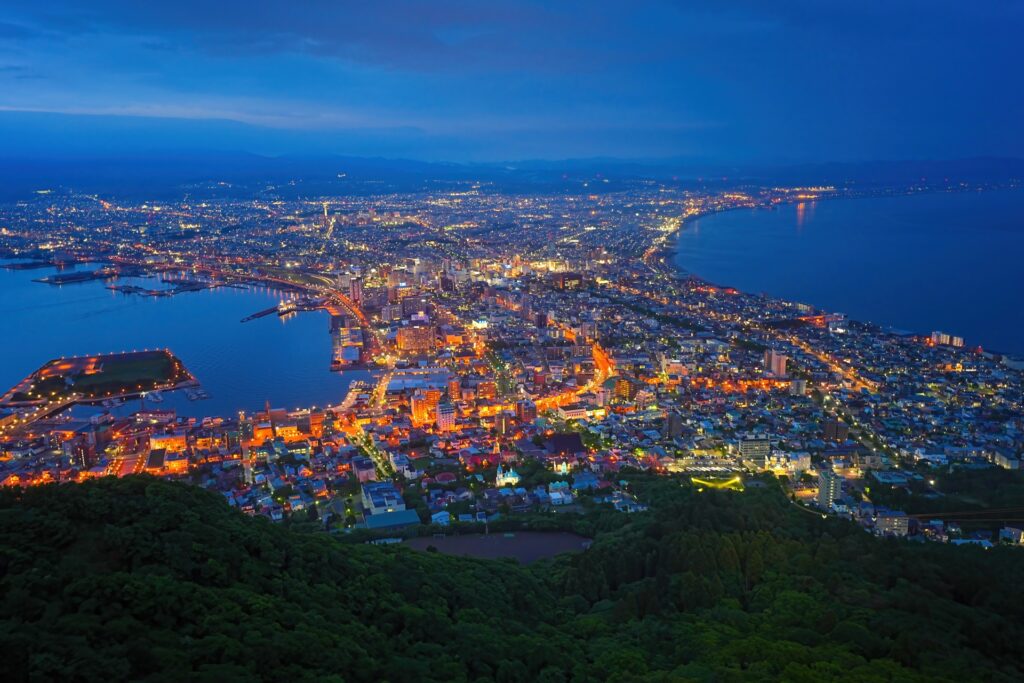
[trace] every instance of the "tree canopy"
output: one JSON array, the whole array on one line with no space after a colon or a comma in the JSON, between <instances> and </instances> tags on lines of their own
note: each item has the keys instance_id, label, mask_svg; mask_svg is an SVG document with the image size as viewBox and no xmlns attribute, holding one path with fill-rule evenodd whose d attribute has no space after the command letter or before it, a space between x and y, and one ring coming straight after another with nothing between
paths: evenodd
<instances>
[{"instance_id":1,"label":"tree canopy","mask_svg":"<svg viewBox=\"0 0 1024 683\"><path fill-rule=\"evenodd\" d=\"M638 478L636 487L653 508L600 532L587 552L525 567L510 562L457 558L400 547L344 543L325 534L294 530L231 510L220 496L197 488L141 476L0 491L0 673L6 681L39 680L498 681L668 681L672 680L907 681L1021 680L1024 673L1018 645L1024 635L1023 555L1014 549L975 549L879 540L846 523L801 512L772 487L736 492L697 492L671 479Z\"/></svg>"}]
</instances>

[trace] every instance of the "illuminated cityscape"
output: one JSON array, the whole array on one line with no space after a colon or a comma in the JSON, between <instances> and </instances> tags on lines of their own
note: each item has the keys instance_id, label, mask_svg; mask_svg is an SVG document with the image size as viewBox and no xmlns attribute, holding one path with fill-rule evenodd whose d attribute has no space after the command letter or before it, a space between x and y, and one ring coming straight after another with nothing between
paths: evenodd
<instances>
[{"instance_id":1,"label":"illuminated cityscape","mask_svg":"<svg viewBox=\"0 0 1024 683\"><path fill-rule=\"evenodd\" d=\"M379 0L364 2L50 0L0 5L0 680L4 683L1016 683L1024 680L1024 267L1024 90L1018 85L1024 0L701 2L697 0Z\"/></svg>"},{"instance_id":2,"label":"illuminated cityscape","mask_svg":"<svg viewBox=\"0 0 1024 683\"><path fill-rule=\"evenodd\" d=\"M613 476L621 468L730 483L767 471L784 478L794 501L855 520L869 531L946 540L959 537L959 520L935 514L912 516L874 501L869 491L922 481L916 465L1019 468L1023 390L1018 359L970 345L944 332L899 333L800 304L715 286L665 265L675 232L695 217L731 209L824 201L849 192L828 186L699 192L640 182L622 193L514 194L471 181L454 190L377 196L127 204L72 194L42 194L17 206L4 228L3 245L15 270L60 263L65 269L35 286L98 278L125 297L184 296L199 289L260 285L277 292L282 304L244 317L326 315L332 355L322 359L324 373L370 369L370 380L355 380L327 406L278 407L191 419L160 405L176 380L113 388L102 395L84 394L82 379L63 381L74 363L80 375L116 366L117 356L50 363L3 396L3 484L19 486L142 472L199 483L219 491L240 511L277 520L314 509L325 527L344 529L439 524L571 504L585 491L628 511L643 507ZM371 483L397 505L359 505ZM118 285L123 276L158 276L152 288ZM191 399L202 396L202 379L186 374ZM90 415L62 412L71 403L92 404ZM141 395L131 410L106 410ZM48 226L44 242L35 237L40 222Z\"/></svg>"}]
</instances>

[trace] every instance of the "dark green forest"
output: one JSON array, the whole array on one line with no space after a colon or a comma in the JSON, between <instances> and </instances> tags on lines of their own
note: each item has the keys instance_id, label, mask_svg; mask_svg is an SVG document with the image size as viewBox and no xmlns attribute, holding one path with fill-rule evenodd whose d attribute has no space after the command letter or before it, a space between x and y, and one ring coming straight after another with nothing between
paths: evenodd
<instances>
[{"instance_id":1,"label":"dark green forest","mask_svg":"<svg viewBox=\"0 0 1024 683\"><path fill-rule=\"evenodd\" d=\"M1024 591L1024 553L1012 548L982 549L878 540L845 522L809 514L789 503L777 488L698 493L674 480L638 478L633 487L652 504L651 512L630 516L594 511L596 540L587 552L523 567L509 561L475 560L351 542L243 516L207 490L143 477L0 491L0 676L5 681L452 681L1018 681L1024 679Z\"/></svg>"}]
</instances>

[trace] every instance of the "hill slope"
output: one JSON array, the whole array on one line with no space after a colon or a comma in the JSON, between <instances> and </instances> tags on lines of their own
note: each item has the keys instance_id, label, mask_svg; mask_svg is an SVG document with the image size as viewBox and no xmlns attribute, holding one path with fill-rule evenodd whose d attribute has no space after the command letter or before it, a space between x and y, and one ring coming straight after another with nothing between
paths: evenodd
<instances>
[{"instance_id":1,"label":"hill slope","mask_svg":"<svg viewBox=\"0 0 1024 683\"><path fill-rule=\"evenodd\" d=\"M214 493L144 477L0 492L0 673L4 680L310 680L325 681L498 680L502 681L833 680L1019 680L1024 674L1018 645L1024 633L1024 608L1018 587L1024 577L1024 553L880 542L849 526L798 511L774 490L698 495L670 481L638 481L657 510L622 521L618 530L601 533L590 552L526 569L509 563L467 560L391 547L345 544L325 535L300 533L234 512Z\"/></svg>"}]
</instances>

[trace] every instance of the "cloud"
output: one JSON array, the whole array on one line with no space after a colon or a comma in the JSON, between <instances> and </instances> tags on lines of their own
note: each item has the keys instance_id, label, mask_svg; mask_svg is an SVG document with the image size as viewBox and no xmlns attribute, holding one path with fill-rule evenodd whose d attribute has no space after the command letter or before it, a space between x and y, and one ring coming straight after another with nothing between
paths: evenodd
<instances>
[{"instance_id":1,"label":"cloud","mask_svg":"<svg viewBox=\"0 0 1024 683\"><path fill-rule=\"evenodd\" d=\"M381 145L381 131L414 130L459 154L491 154L495 157L626 154L633 139L635 154L668 156L696 149L721 156L813 158L893 155L906 148L936 156L965 153L1024 153L1019 123L1024 114L1024 95L1002 74L1018 60L1024 2L967 3L939 0L824 2L817 0L715 0L604 2L596 0L376 0L372 2L242 0L154 2L131 0L49 0L0 9L0 57L31 70L1 72L0 105L10 109L187 120L224 119L275 129L343 131L338 137L357 147L357 130ZM395 135L412 149L426 148L409 136Z\"/></svg>"}]
</instances>

